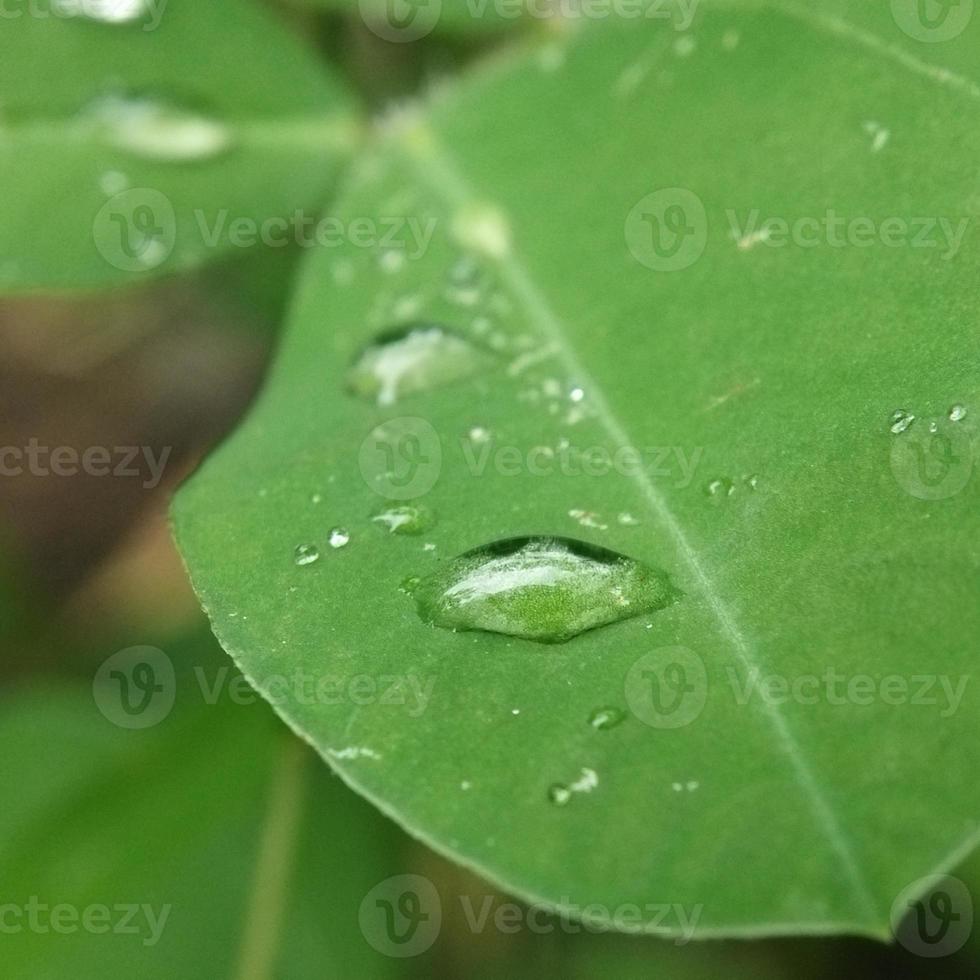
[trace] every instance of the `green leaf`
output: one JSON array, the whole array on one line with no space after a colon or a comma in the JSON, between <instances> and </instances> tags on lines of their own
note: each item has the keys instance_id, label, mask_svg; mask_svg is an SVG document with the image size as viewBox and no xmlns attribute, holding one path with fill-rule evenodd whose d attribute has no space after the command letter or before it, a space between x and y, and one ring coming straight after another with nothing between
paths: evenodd
<instances>
[{"instance_id":1,"label":"green leaf","mask_svg":"<svg viewBox=\"0 0 980 980\"><path fill-rule=\"evenodd\" d=\"M0 87L5 95L0 127L0 172L4 174L5 202L0 242L0 288L6 291L134 283L154 275L186 269L248 244L244 233L255 235L269 218L290 220L296 209L316 209L331 186L338 164L356 139L350 99L342 85L269 13L247 0L151 2L133 22L109 23L55 14L59 4L46 1L5 20L0 43ZM237 238L231 231L235 221L244 222Z\"/></svg>"},{"instance_id":2,"label":"green leaf","mask_svg":"<svg viewBox=\"0 0 980 980\"><path fill-rule=\"evenodd\" d=\"M437 849L518 893L615 916L622 904L666 901L701 910L699 936L850 932L887 937L892 904L913 882L964 855L977 841L978 690L970 682L980 620L977 475L978 244L971 217L980 137L971 121L980 95L964 77L939 72L861 31L795 5L709 8L684 36L660 22L592 25L572 34L560 55L501 58L462 89L396 121L339 206L341 215L402 214L435 233L426 248L405 229L405 249L312 256L276 371L251 419L176 497L176 536L221 643L264 694L284 663L306 674L400 678L432 693L393 707L374 697L279 701L276 708L353 786ZM465 553L500 540L539 536L580 539L663 571L683 596L663 609L591 630L557 646L479 630L455 633L423 621L409 593ZM380 400L347 390L379 334L411 346L435 324L496 357L496 365L450 383L440 361L388 359ZM437 523L421 536L390 534L373 519L388 498L425 507ZM346 547L329 547L332 526L350 532ZM318 561L294 563L299 546L318 549ZM678 921L649 921L652 931L680 932Z\"/></svg>"},{"instance_id":3,"label":"green leaf","mask_svg":"<svg viewBox=\"0 0 980 980\"><path fill-rule=\"evenodd\" d=\"M168 716L143 730L118 727L120 690L111 678L94 700L91 691L64 681L35 681L6 692L0 703L0 730L5 746L0 782L5 804L0 815L4 975L12 978L169 977L206 974L215 978L406 977L449 975L448 965L466 962L465 976L538 977L546 965L568 976L646 977L653 966L681 979L724 970L733 977L773 977L782 955L772 948L689 948L583 933L573 924L536 917L425 852L327 772L303 743L286 732L266 708L245 703L253 693L212 645L197 642L167 654L156 649L146 662L157 668L168 659L174 670L172 689L161 670L153 678L164 685L152 698L175 699ZM414 946L389 941L372 898L385 901L403 887L419 896L424 919Z\"/></svg>"}]
</instances>

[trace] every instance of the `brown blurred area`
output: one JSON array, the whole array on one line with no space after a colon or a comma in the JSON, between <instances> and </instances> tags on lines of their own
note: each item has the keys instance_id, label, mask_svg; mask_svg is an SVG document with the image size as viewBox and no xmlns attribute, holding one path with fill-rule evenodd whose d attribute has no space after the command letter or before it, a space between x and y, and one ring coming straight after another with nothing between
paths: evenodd
<instances>
[{"instance_id":1,"label":"brown blurred area","mask_svg":"<svg viewBox=\"0 0 980 980\"><path fill-rule=\"evenodd\" d=\"M280 309L255 291L277 294L292 271L289 262L278 262L257 287L248 266L219 267L196 276L148 283L123 291L88 295L21 297L0 301L0 447L14 447L0 475L0 580L8 583L6 604L0 604L0 640L9 648L3 660L4 675L52 668L63 652L54 636L96 639L122 628L179 631L200 615L169 533L167 510L171 495L204 454L235 426L256 393L272 351ZM83 453L93 449L110 455L109 473L96 475L80 464ZM69 446L78 463L56 467L48 450ZM21 619L32 624L29 638L16 633ZM27 451L33 445L39 465L30 465Z\"/></svg>"}]
</instances>

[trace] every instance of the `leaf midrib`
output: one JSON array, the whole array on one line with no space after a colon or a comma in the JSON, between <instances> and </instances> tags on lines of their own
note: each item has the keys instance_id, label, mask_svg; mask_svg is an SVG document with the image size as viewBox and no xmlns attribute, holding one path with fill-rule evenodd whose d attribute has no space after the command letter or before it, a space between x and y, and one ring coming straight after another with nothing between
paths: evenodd
<instances>
[{"instance_id":1,"label":"leaf midrib","mask_svg":"<svg viewBox=\"0 0 980 980\"><path fill-rule=\"evenodd\" d=\"M851 841L778 704L763 700L759 706L775 733L777 744L790 763L792 773L821 833L844 869L860 916L876 922L879 917L878 908ZM553 345L570 375L576 377L589 392L597 417L615 445L634 445L589 369L581 362L560 317L515 252L511 249L504 256L492 258L503 280L524 305L530 323L536 326L544 342ZM730 643L743 670L752 675L762 669L753 655L751 647L677 518L644 471L630 473L649 510L670 536L705 596L722 637ZM418 180L453 211L475 205L493 206L492 197L476 193L447 151L428 127L421 131L418 125L406 129L402 143L392 142L411 166Z\"/></svg>"}]
</instances>

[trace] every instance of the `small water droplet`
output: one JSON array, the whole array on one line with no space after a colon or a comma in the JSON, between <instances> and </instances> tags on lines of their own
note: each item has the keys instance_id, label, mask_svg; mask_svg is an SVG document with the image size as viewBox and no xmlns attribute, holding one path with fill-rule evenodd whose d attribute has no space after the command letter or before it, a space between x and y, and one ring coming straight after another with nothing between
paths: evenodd
<instances>
[{"instance_id":1,"label":"small water droplet","mask_svg":"<svg viewBox=\"0 0 980 980\"><path fill-rule=\"evenodd\" d=\"M680 597L665 572L613 551L566 538L525 538L500 541L459 555L422 580L413 591L422 620L453 631L480 630L549 643L564 642L588 630L664 608Z\"/></svg>"},{"instance_id":2,"label":"small water droplet","mask_svg":"<svg viewBox=\"0 0 980 980\"><path fill-rule=\"evenodd\" d=\"M297 546L294 552L294 563L298 566L305 566L316 562L320 556L318 549L313 544L302 544Z\"/></svg>"},{"instance_id":3,"label":"small water droplet","mask_svg":"<svg viewBox=\"0 0 980 980\"><path fill-rule=\"evenodd\" d=\"M409 576L402 581L399 587L400 591L408 595L414 595L422 580L420 576Z\"/></svg>"},{"instance_id":4,"label":"small water droplet","mask_svg":"<svg viewBox=\"0 0 980 980\"><path fill-rule=\"evenodd\" d=\"M581 402L585 398L585 393L583 389L579 387L573 387L569 393L569 397L572 402L577 403Z\"/></svg>"},{"instance_id":5,"label":"small water droplet","mask_svg":"<svg viewBox=\"0 0 980 980\"><path fill-rule=\"evenodd\" d=\"M391 405L403 396L456 382L479 372L489 364L490 355L464 338L437 325L424 323L409 326L385 333L360 353L347 374L347 387L350 392L361 397L375 399L379 405Z\"/></svg>"},{"instance_id":6,"label":"small water droplet","mask_svg":"<svg viewBox=\"0 0 980 980\"><path fill-rule=\"evenodd\" d=\"M562 784L554 784L548 788L548 799L554 804L558 806L565 806L571 799L571 792L568 787Z\"/></svg>"},{"instance_id":7,"label":"small water droplet","mask_svg":"<svg viewBox=\"0 0 980 980\"><path fill-rule=\"evenodd\" d=\"M468 435L469 440L475 444L485 444L491 440L491 434L490 430L482 426L474 426L469 430Z\"/></svg>"},{"instance_id":8,"label":"small water droplet","mask_svg":"<svg viewBox=\"0 0 980 980\"><path fill-rule=\"evenodd\" d=\"M499 259L507 255L510 249L510 228L506 215L494 205L486 202L468 202L454 214L451 226L452 233L461 246L476 253Z\"/></svg>"},{"instance_id":9,"label":"small water droplet","mask_svg":"<svg viewBox=\"0 0 980 980\"><path fill-rule=\"evenodd\" d=\"M227 150L232 144L231 132L222 123L150 98L111 95L101 97L83 110L81 118L97 127L105 139L117 148L146 159L176 162L198 161L212 158Z\"/></svg>"},{"instance_id":10,"label":"small water droplet","mask_svg":"<svg viewBox=\"0 0 980 980\"><path fill-rule=\"evenodd\" d=\"M949 410L948 416L950 421L957 422L965 418L967 411L965 406L961 404L954 404Z\"/></svg>"},{"instance_id":11,"label":"small water droplet","mask_svg":"<svg viewBox=\"0 0 980 980\"><path fill-rule=\"evenodd\" d=\"M894 412L891 418L890 432L894 434L899 434L903 433L911 426L915 419L915 416L905 410L899 409Z\"/></svg>"},{"instance_id":12,"label":"small water droplet","mask_svg":"<svg viewBox=\"0 0 980 980\"><path fill-rule=\"evenodd\" d=\"M928 428L930 433L934 433L938 432L938 422L934 420L930 420Z\"/></svg>"},{"instance_id":13,"label":"small water droplet","mask_svg":"<svg viewBox=\"0 0 980 980\"><path fill-rule=\"evenodd\" d=\"M616 707L601 707L592 712L589 718L589 724L594 728L598 730L607 730L615 727L623 721L625 717L625 711Z\"/></svg>"},{"instance_id":14,"label":"small water droplet","mask_svg":"<svg viewBox=\"0 0 980 980\"><path fill-rule=\"evenodd\" d=\"M581 509L570 509L567 515L584 527L600 530L608 530L608 525L602 522L599 514Z\"/></svg>"},{"instance_id":15,"label":"small water droplet","mask_svg":"<svg viewBox=\"0 0 980 980\"><path fill-rule=\"evenodd\" d=\"M746 485L752 490L756 490L758 487L758 476L755 474L749 474L751 475L744 476L743 479Z\"/></svg>"},{"instance_id":16,"label":"small water droplet","mask_svg":"<svg viewBox=\"0 0 980 980\"><path fill-rule=\"evenodd\" d=\"M731 496L735 491L735 485L733 481L726 477L722 477L711 480L706 488L709 495L715 497Z\"/></svg>"},{"instance_id":17,"label":"small water droplet","mask_svg":"<svg viewBox=\"0 0 980 980\"><path fill-rule=\"evenodd\" d=\"M638 526L641 522L629 512L620 512L617 517L617 522L623 526Z\"/></svg>"},{"instance_id":18,"label":"small water droplet","mask_svg":"<svg viewBox=\"0 0 980 980\"><path fill-rule=\"evenodd\" d=\"M400 270L403 266L405 262L405 253L398 249L388 249L380 254L378 261L382 270L388 273L394 273Z\"/></svg>"},{"instance_id":19,"label":"small water droplet","mask_svg":"<svg viewBox=\"0 0 980 980\"><path fill-rule=\"evenodd\" d=\"M468 255L459 258L451 268L449 274L450 281L454 286L473 288L481 282L482 275L480 266L472 256Z\"/></svg>"},{"instance_id":20,"label":"small water droplet","mask_svg":"<svg viewBox=\"0 0 980 980\"><path fill-rule=\"evenodd\" d=\"M319 493L312 493L310 500L312 504L317 505L322 502L322 495Z\"/></svg>"},{"instance_id":21,"label":"small water droplet","mask_svg":"<svg viewBox=\"0 0 980 980\"><path fill-rule=\"evenodd\" d=\"M348 531L341 527L334 527L329 531L328 542L329 546L334 549L339 549L344 547L350 542L350 535Z\"/></svg>"},{"instance_id":22,"label":"small water droplet","mask_svg":"<svg viewBox=\"0 0 980 980\"><path fill-rule=\"evenodd\" d=\"M56 16L68 18L77 17L109 24L123 24L133 22L141 17L152 13L152 5L150 0L53 0L52 13Z\"/></svg>"},{"instance_id":23,"label":"small water droplet","mask_svg":"<svg viewBox=\"0 0 980 980\"><path fill-rule=\"evenodd\" d=\"M418 535L431 528L435 523L433 512L423 505L409 504L389 506L375 513L371 518L372 522L384 527L392 534L405 535Z\"/></svg>"}]
</instances>

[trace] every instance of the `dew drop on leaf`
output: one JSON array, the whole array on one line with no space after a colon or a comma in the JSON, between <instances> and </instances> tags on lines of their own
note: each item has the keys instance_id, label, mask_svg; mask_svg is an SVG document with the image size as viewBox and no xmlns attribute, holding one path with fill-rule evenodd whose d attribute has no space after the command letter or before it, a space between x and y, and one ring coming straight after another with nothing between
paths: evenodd
<instances>
[{"instance_id":1,"label":"dew drop on leaf","mask_svg":"<svg viewBox=\"0 0 980 980\"><path fill-rule=\"evenodd\" d=\"M461 336L434 324L419 323L385 333L361 352L349 370L346 381L348 391L357 396L374 400L380 405L391 405L405 395L443 386L473 375L488 366L490 355Z\"/></svg>"},{"instance_id":2,"label":"dew drop on leaf","mask_svg":"<svg viewBox=\"0 0 980 980\"><path fill-rule=\"evenodd\" d=\"M911 426L915 419L914 415L905 410L899 409L894 412L891 418L890 430L892 434L899 434L903 433Z\"/></svg>"},{"instance_id":3,"label":"dew drop on leaf","mask_svg":"<svg viewBox=\"0 0 980 980\"><path fill-rule=\"evenodd\" d=\"M608 730L615 727L623 721L625 717L625 711L616 707L602 707L594 710L589 717L589 724L594 728L598 730Z\"/></svg>"},{"instance_id":4,"label":"dew drop on leaf","mask_svg":"<svg viewBox=\"0 0 980 980\"><path fill-rule=\"evenodd\" d=\"M967 414L966 408L961 404L954 404L949 410L948 416L950 421L957 422L962 420Z\"/></svg>"},{"instance_id":5,"label":"dew drop on leaf","mask_svg":"<svg viewBox=\"0 0 980 980\"><path fill-rule=\"evenodd\" d=\"M572 794L568 787L562 784L554 784L548 788L548 798L550 802L558 806L565 806L570 800Z\"/></svg>"},{"instance_id":6,"label":"dew drop on leaf","mask_svg":"<svg viewBox=\"0 0 980 980\"><path fill-rule=\"evenodd\" d=\"M548 643L564 642L583 632L667 607L680 596L665 572L613 551L566 538L538 537L503 540L459 555L419 582L413 593L422 620L453 631L480 630Z\"/></svg>"},{"instance_id":7,"label":"dew drop on leaf","mask_svg":"<svg viewBox=\"0 0 980 980\"><path fill-rule=\"evenodd\" d=\"M434 526L435 520L433 512L424 505L410 504L385 507L370 518L373 522L386 529L392 534L403 535L419 535Z\"/></svg>"},{"instance_id":8,"label":"dew drop on leaf","mask_svg":"<svg viewBox=\"0 0 980 980\"><path fill-rule=\"evenodd\" d=\"M331 528L328 538L328 543L331 548L338 549L345 547L350 542L350 534L346 529L339 527Z\"/></svg>"},{"instance_id":9,"label":"dew drop on leaf","mask_svg":"<svg viewBox=\"0 0 980 980\"><path fill-rule=\"evenodd\" d=\"M303 566L311 564L317 561L320 556L318 549L314 545L308 544L302 544L297 546L294 552L294 563L298 566Z\"/></svg>"},{"instance_id":10,"label":"dew drop on leaf","mask_svg":"<svg viewBox=\"0 0 980 980\"><path fill-rule=\"evenodd\" d=\"M83 120L95 127L105 140L117 148L145 159L174 162L207 161L231 147L232 139L229 129L220 122L152 98L111 95L101 97L87 106L82 113Z\"/></svg>"},{"instance_id":11,"label":"dew drop on leaf","mask_svg":"<svg viewBox=\"0 0 980 980\"><path fill-rule=\"evenodd\" d=\"M474 426L469 431L467 435L470 442L476 444L484 444L490 441L492 437L490 430L482 426Z\"/></svg>"}]
</instances>

